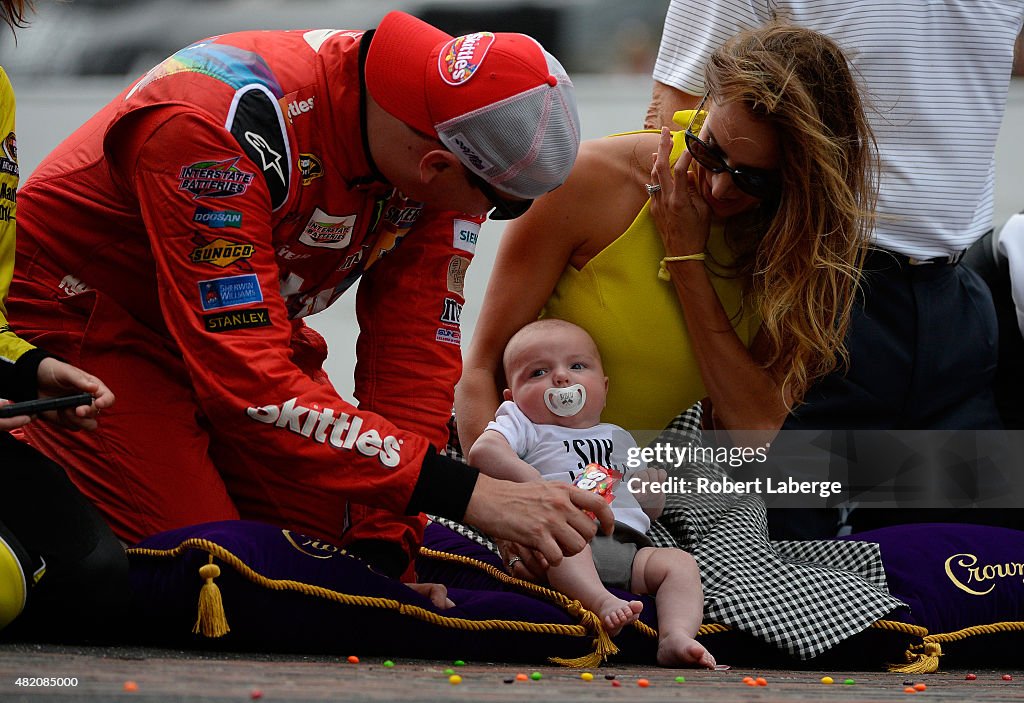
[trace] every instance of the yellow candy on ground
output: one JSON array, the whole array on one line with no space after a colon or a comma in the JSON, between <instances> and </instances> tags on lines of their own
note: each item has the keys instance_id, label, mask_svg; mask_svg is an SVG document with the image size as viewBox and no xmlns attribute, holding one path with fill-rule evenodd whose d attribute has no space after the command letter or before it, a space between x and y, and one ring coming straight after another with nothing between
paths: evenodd
<instances>
[{"instance_id":1,"label":"yellow candy on ground","mask_svg":"<svg viewBox=\"0 0 1024 703\"><path fill-rule=\"evenodd\" d=\"M591 681L593 678L593 674L589 672L584 672L579 676L585 681Z\"/></svg>"},{"instance_id":2,"label":"yellow candy on ground","mask_svg":"<svg viewBox=\"0 0 1024 703\"><path fill-rule=\"evenodd\" d=\"M455 685L462 683L462 676L454 674L449 677L450 684Z\"/></svg>"},{"instance_id":3,"label":"yellow candy on ground","mask_svg":"<svg viewBox=\"0 0 1024 703\"><path fill-rule=\"evenodd\" d=\"M824 684L833 684L834 680L830 676L826 676L821 679L821 683Z\"/></svg>"}]
</instances>

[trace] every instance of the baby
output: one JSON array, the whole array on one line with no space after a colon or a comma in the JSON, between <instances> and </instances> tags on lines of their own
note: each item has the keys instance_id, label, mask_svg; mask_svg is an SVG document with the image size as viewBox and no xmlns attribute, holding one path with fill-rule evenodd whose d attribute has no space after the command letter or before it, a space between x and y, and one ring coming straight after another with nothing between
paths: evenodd
<instances>
[{"instance_id":1,"label":"baby","mask_svg":"<svg viewBox=\"0 0 1024 703\"><path fill-rule=\"evenodd\" d=\"M493 477L524 482L540 480L574 481L590 462L624 471L627 451L636 446L630 434L618 426L600 422L608 387L596 345L585 330L564 320L544 319L525 326L507 344L502 362L509 387L495 419L470 449L469 462ZM651 519L660 515L662 505L648 505L649 516L622 481L614 487L615 533L611 536L598 535L585 550L547 571L550 583L597 614L612 637L638 618L643 606L640 601L626 601L609 592L606 585L656 597L659 629L658 663L664 666L687 665L714 668L715 660L694 637L702 621L703 597L698 569L693 557L679 549L653 548L645 535Z\"/></svg>"}]
</instances>

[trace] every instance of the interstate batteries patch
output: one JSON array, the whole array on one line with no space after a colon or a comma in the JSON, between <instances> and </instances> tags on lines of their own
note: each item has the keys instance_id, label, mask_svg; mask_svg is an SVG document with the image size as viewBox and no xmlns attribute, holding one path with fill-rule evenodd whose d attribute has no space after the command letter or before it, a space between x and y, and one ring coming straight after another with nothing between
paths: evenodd
<instances>
[{"instance_id":1,"label":"interstate batteries patch","mask_svg":"<svg viewBox=\"0 0 1024 703\"><path fill-rule=\"evenodd\" d=\"M219 198L244 194L253 181L254 174L237 168L237 164L241 157L236 157L218 161L202 161L181 167L179 189L193 194L194 198Z\"/></svg>"}]
</instances>

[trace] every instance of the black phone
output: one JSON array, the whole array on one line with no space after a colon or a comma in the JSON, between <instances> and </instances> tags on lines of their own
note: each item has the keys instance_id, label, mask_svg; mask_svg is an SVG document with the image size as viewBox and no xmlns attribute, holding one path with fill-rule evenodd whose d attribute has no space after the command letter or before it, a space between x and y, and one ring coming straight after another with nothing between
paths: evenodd
<instances>
[{"instance_id":1,"label":"black phone","mask_svg":"<svg viewBox=\"0 0 1024 703\"><path fill-rule=\"evenodd\" d=\"M9 404L0 406L0 418L6 418L24 415L34 415L46 411L85 405L90 405L95 398L89 393L81 393L75 395L60 397L45 398Z\"/></svg>"}]
</instances>

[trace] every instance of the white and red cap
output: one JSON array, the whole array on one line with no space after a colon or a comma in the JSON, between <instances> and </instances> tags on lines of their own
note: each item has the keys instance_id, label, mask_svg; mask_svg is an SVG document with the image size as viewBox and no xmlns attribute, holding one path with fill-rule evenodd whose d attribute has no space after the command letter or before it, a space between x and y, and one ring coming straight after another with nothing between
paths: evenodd
<instances>
[{"instance_id":1,"label":"white and red cap","mask_svg":"<svg viewBox=\"0 0 1024 703\"><path fill-rule=\"evenodd\" d=\"M567 179L579 148L580 130L573 85L560 63L535 40L524 34L480 32L454 37L404 12L392 11L383 18L372 38L365 64L366 85L371 97L389 114L421 132L435 135L464 165L499 190L519 198L533 199L557 187Z\"/></svg>"}]
</instances>

